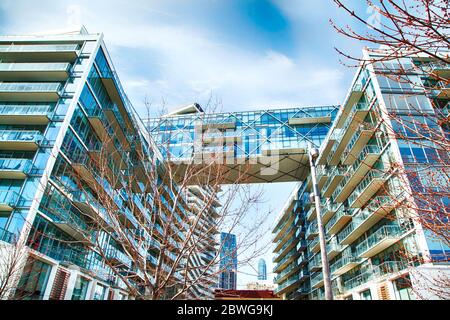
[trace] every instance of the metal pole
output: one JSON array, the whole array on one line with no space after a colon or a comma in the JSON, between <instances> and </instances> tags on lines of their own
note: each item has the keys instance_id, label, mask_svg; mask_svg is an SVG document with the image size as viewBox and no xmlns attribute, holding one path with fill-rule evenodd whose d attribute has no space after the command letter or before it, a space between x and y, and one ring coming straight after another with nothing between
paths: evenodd
<instances>
[{"instance_id":1,"label":"metal pole","mask_svg":"<svg viewBox=\"0 0 450 320\"><path fill-rule=\"evenodd\" d=\"M319 239L321 254L322 268L324 284L325 294L325 300L333 300L333 296L331 284L330 271L329 264L327 256L325 234L323 225L321 217L320 198L320 194L317 182L315 161L318 155L318 150L312 147L311 143L309 146L309 156L311 172L313 192L314 196L314 200L316 211L316 215L319 235Z\"/></svg>"}]
</instances>

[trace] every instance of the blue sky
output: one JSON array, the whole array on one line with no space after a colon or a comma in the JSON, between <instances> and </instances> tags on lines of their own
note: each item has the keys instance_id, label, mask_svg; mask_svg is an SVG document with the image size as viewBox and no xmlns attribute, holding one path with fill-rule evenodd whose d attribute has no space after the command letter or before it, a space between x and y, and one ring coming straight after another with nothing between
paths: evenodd
<instances>
[{"instance_id":1,"label":"blue sky","mask_svg":"<svg viewBox=\"0 0 450 320\"><path fill-rule=\"evenodd\" d=\"M362 44L337 35L329 23L329 19L353 26L350 19L342 12L338 11L331 0L310 1L306 0L202 0L192 1L170 0L97 1L0 0L0 34L23 34L71 27L82 24L92 33L104 33L106 43L127 93L138 111L145 112L144 98L151 102L151 111L156 113L163 101L168 110L193 102L206 103L211 94L222 102L222 110L229 111L312 105L338 104L343 101L355 70L341 65L334 46L356 55L361 54ZM276 209L281 208L292 188L292 184L264 186L270 201L266 205L275 212L269 221L273 221L276 216ZM257 277L238 275L240 286ZM272 271L271 254L266 254L268 272ZM364 1L355 5L365 13ZM251 268L245 268L244 272L255 273ZM258 259L253 263L256 269Z\"/></svg>"}]
</instances>

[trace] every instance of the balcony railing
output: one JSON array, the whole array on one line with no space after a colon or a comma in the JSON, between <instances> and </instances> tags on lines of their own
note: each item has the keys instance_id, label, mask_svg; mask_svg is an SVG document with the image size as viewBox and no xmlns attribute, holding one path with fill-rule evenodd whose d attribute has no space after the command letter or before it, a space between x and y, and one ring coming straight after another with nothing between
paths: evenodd
<instances>
[{"instance_id":1,"label":"balcony railing","mask_svg":"<svg viewBox=\"0 0 450 320\"><path fill-rule=\"evenodd\" d=\"M352 219L352 214L350 210L343 205L341 205L337 211L333 216L328 222L325 227L326 233L329 234L336 234L348 221Z\"/></svg>"},{"instance_id":2,"label":"balcony railing","mask_svg":"<svg viewBox=\"0 0 450 320\"><path fill-rule=\"evenodd\" d=\"M28 159L16 159L4 158L0 158L0 178L2 175L1 171L22 173L26 175L30 173L33 167L32 161Z\"/></svg>"},{"instance_id":3,"label":"balcony railing","mask_svg":"<svg viewBox=\"0 0 450 320\"><path fill-rule=\"evenodd\" d=\"M30 142L38 144L43 140L43 136L41 132L36 130L26 131L28 130L0 130L0 143L3 142Z\"/></svg>"},{"instance_id":4,"label":"balcony railing","mask_svg":"<svg viewBox=\"0 0 450 320\"><path fill-rule=\"evenodd\" d=\"M359 184L349 197L348 200L350 207L359 207L365 204L370 197L376 192L381 185L387 178L387 174L375 169L369 170L369 172ZM370 194L363 198L361 197L366 191ZM367 189L372 185L374 187L369 190L365 190Z\"/></svg>"},{"instance_id":5,"label":"balcony railing","mask_svg":"<svg viewBox=\"0 0 450 320\"><path fill-rule=\"evenodd\" d=\"M7 52L54 52L75 51L79 45L75 44L71 44L43 45L38 45L32 44L34 45L0 45L0 53Z\"/></svg>"},{"instance_id":6,"label":"balcony railing","mask_svg":"<svg viewBox=\"0 0 450 320\"><path fill-rule=\"evenodd\" d=\"M0 82L0 92L55 92L59 92L61 88L61 83L18 83Z\"/></svg>"},{"instance_id":7,"label":"balcony railing","mask_svg":"<svg viewBox=\"0 0 450 320\"><path fill-rule=\"evenodd\" d=\"M0 72L3 71L69 71L70 67L70 63L0 63Z\"/></svg>"},{"instance_id":8,"label":"balcony railing","mask_svg":"<svg viewBox=\"0 0 450 320\"><path fill-rule=\"evenodd\" d=\"M2 228L0 228L0 241L4 241L10 243L12 243L15 239L15 235L13 233L6 230Z\"/></svg>"},{"instance_id":9,"label":"balcony railing","mask_svg":"<svg viewBox=\"0 0 450 320\"><path fill-rule=\"evenodd\" d=\"M34 103L26 104L0 104L0 115L42 115L49 116L52 111L54 107L52 104L32 104Z\"/></svg>"},{"instance_id":10,"label":"balcony railing","mask_svg":"<svg viewBox=\"0 0 450 320\"><path fill-rule=\"evenodd\" d=\"M19 201L20 197L19 193L15 191L9 190L0 190L0 210L10 210L14 208L15 208Z\"/></svg>"},{"instance_id":11,"label":"balcony railing","mask_svg":"<svg viewBox=\"0 0 450 320\"><path fill-rule=\"evenodd\" d=\"M401 230L399 226L395 225L384 225L368 237L362 242L356 246L355 251L356 256L363 257L369 257L377 253L386 247L391 245L398 240L401 234Z\"/></svg>"}]
</instances>

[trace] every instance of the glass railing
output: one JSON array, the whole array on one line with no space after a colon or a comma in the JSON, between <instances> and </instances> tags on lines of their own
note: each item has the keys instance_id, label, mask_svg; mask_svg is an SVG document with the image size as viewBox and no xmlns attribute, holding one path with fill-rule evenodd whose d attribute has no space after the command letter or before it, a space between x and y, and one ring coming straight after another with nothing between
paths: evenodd
<instances>
[{"instance_id":1,"label":"glass railing","mask_svg":"<svg viewBox=\"0 0 450 320\"><path fill-rule=\"evenodd\" d=\"M357 187L348 198L348 202L352 205L355 201L362 193L366 188L366 187L370 185L374 179L382 179L387 176L386 175L385 173L378 170L373 169L369 171L369 172L359 184Z\"/></svg>"},{"instance_id":2,"label":"glass railing","mask_svg":"<svg viewBox=\"0 0 450 320\"><path fill-rule=\"evenodd\" d=\"M15 191L9 190L0 190L0 204L6 205L13 208L14 207L17 205L20 198L20 194Z\"/></svg>"},{"instance_id":3,"label":"glass railing","mask_svg":"<svg viewBox=\"0 0 450 320\"><path fill-rule=\"evenodd\" d=\"M126 254L122 252L117 249L113 248L110 248L106 250L106 257L109 259L114 259L119 261L125 265L126 266L130 267L132 263L132 260Z\"/></svg>"},{"instance_id":4,"label":"glass railing","mask_svg":"<svg viewBox=\"0 0 450 320\"><path fill-rule=\"evenodd\" d=\"M353 121L354 116L357 111L368 111L369 109L369 104L367 103L356 103L352 108L352 109L342 127L342 129L345 133Z\"/></svg>"},{"instance_id":5,"label":"glass railing","mask_svg":"<svg viewBox=\"0 0 450 320\"><path fill-rule=\"evenodd\" d=\"M336 237L334 237L326 244L326 248L327 254L330 254L332 252L341 251L343 247L338 242Z\"/></svg>"},{"instance_id":6,"label":"glass railing","mask_svg":"<svg viewBox=\"0 0 450 320\"><path fill-rule=\"evenodd\" d=\"M274 282L278 282L279 280L283 278L293 270L296 268L297 268L297 266L294 261L294 263L291 264L285 269L274 278Z\"/></svg>"},{"instance_id":7,"label":"glass railing","mask_svg":"<svg viewBox=\"0 0 450 320\"><path fill-rule=\"evenodd\" d=\"M317 235L318 233L318 226L316 221L313 221L308 227L306 231L306 237L309 237L311 235Z\"/></svg>"},{"instance_id":8,"label":"glass railing","mask_svg":"<svg viewBox=\"0 0 450 320\"><path fill-rule=\"evenodd\" d=\"M306 233L306 228L302 226L298 228L295 234L296 239L297 238L300 238L301 233Z\"/></svg>"},{"instance_id":9,"label":"glass railing","mask_svg":"<svg viewBox=\"0 0 450 320\"><path fill-rule=\"evenodd\" d=\"M18 83L0 82L0 92L59 92L61 88L61 83Z\"/></svg>"},{"instance_id":10,"label":"glass railing","mask_svg":"<svg viewBox=\"0 0 450 320\"><path fill-rule=\"evenodd\" d=\"M275 293L278 293L285 289L287 287L295 283L300 280L300 275L294 275L286 280L286 281L279 285L278 286L275 290Z\"/></svg>"},{"instance_id":11,"label":"glass railing","mask_svg":"<svg viewBox=\"0 0 450 320\"><path fill-rule=\"evenodd\" d=\"M329 198L326 202L326 203L322 205L321 216L323 216L330 212L336 212L339 208L341 204L339 203L334 202L333 200Z\"/></svg>"},{"instance_id":12,"label":"glass railing","mask_svg":"<svg viewBox=\"0 0 450 320\"><path fill-rule=\"evenodd\" d=\"M296 246L297 251L300 251L302 247L303 248L306 248L307 246L307 242L304 240L300 240Z\"/></svg>"},{"instance_id":13,"label":"glass railing","mask_svg":"<svg viewBox=\"0 0 450 320\"><path fill-rule=\"evenodd\" d=\"M297 260L297 264L300 265L303 263L308 261L309 257L309 256L304 250L300 255L298 259Z\"/></svg>"},{"instance_id":14,"label":"glass railing","mask_svg":"<svg viewBox=\"0 0 450 320\"><path fill-rule=\"evenodd\" d=\"M341 268L349 264L356 263L357 263L361 260L350 253L349 254L345 254L345 256L343 251L343 256L334 262L330 267L331 274L332 273L334 273Z\"/></svg>"},{"instance_id":15,"label":"glass railing","mask_svg":"<svg viewBox=\"0 0 450 320\"><path fill-rule=\"evenodd\" d=\"M315 247L319 242L319 237L317 237L312 240L308 242L308 247L310 251L313 247Z\"/></svg>"},{"instance_id":16,"label":"glass railing","mask_svg":"<svg viewBox=\"0 0 450 320\"><path fill-rule=\"evenodd\" d=\"M315 255L314 256L309 262L309 267L310 269L315 268L322 268L322 262L320 253L319 253Z\"/></svg>"},{"instance_id":17,"label":"glass railing","mask_svg":"<svg viewBox=\"0 0 450 320\"><path fill-rule=\"evenodd\" d=\"M330 177L327 181L323 188L324 191L328 189L331 184L332 181L334 180L333 177L343 175L345 174L345 169L341 167L335 167L330 171L329 176Z\"/></svg>"},{"instance_id":18,"label":"glass railing","mask_svg":"<svg viewBox=\"0 0 450 320\"><path fill-rule=\"evenodd\" d=\"M0 71L67 71L71 68L69 63L0 63Z\"/></svg>"},{"instance_id":19,"label":"glass railing","mask_svg":"<svg viewBox=\"0 0 450 320\"><path fill-rule=\"evenodd\" d=\"M0 228L0 241L4 241L10 243L12 243L15 239L15 235L13 233L6 230L2 228ZM1 194L0 196L1 198Z\"/></svg>"},{"instance_id":20,"label":"glass railing","mask_svg":"<svg viewBox=\"0 0 450 320\"><path fill-rule=\"evenodd\" d=\"M374 273L379 276L389 275L395 273L400 272L408 268L409 266L407 262L405 261L385 261L379 265L373 266Z\"/></svg>"},{"instance_id":21,"label":"glass railing","mask_svg":"<svg viewBox=\"0 0 450 320\"><path fill-rule=\"evenodd\" d=\"M363 149L356 160L348 169L343 179L336 188L336 189L333 193L332 198L336 199L350 179L353 178L356 171L360 166L360 165L364 163L364 160L368 154L375 154L380 153L380 150L378 146L374 145L368 145L363 148Z\"/></svg>"},{"instance_id":22,"label":"glass railing","mask_svg":"<svg viewBox=\"0 0 450 320\"><path fill-rule=\"evenodd\" d=\"M27 104L0 104L0 115L50 115L55 105L47 104L31 104L33 103Z\"/></svg>"},{"instance_id":23,"label":"glass railing","mask_svg":"<svg viewBox=\"0 0 450 320\"><path fill-rule=\"evenodd\" d=\"M56 52L73 51L77 50L78 46L78 45L74 44L70 44L64 45L65 44L51 45L36 45L32 44L34 45L0 45L0 52Z\"/></svg>"},{"instance_id":24,"label":"glass railing","mask_svg":"<svg viewBox=\"0 0 450 320\"><path fill-rule=\"evenodd\" d=\"M323 279L323 274L322 272L318 272L313 275L311 275L311 286L314 286L320 283Z\"/></svg>"},{"instance_id":25,"label":"glass railing","mask_svg":"<svg viewBox=\"0 0 450 320\"><path fill-rule=\"evenodd\" d=\"M385 225L379 228L379 229L369 236L362 242L356 246L355 251L356 256L361 256L361 255L375 246L383 240L387 238L394 237L398 237L401 233L401 229L396 225Z\"/></svg>"},{"instance_id":26,"label":"glass railing","mask_svg":"<svg viewBox=\"0 0 450 320\"><path fill-rule=\"evenodd\" d=\"M366 123L361 123L356 131L353 135L351 139L347 144L347 145L342 154L341 159L345 160L354 146L355 144L359 139L363 131L374 129L374 127L372 124L368 123L364 122Z\"/></svg>"},{"instance_id":27,"label":"glass railing","mask_svg":"<svg viewBox=\"0 0 450 320\"><path fill-rule=\"evenodd\" d=\"M360 285L364 284L374 277L374 275L371 268L369 268L369 270L362 273L348 280L344 281L344 282L343 286L345 291L348 291Z\"/></svg>"},{"instance_id":28,"label":"glass railing","mask_svg":"<svg viewBox=\"0 0 450 320\"><path fill-rule=\"evenodd\" d=\"M31 171L33 166L31 159L16 159L4 158L0 158L0 171L4 170L5 171L15 171L22 172L28 175Z\"/></svg>"},{"instance_id":29,"label":"glass railing","mask_svg":"<svg viewBox=\"0 0 450 320\"><path fill-rule=\"evenodd\" d=\"M297 251L295 247L293 250L289 251L283 259L274 267L273 272L277 272L275 271L277 270L289 260L292 259L292 256L296 255Z\"/></svg>"},{"instance_id":30,"label":"glass railing","mask_svg":"<svg viewBox=\"0 0 450 320\"><path fill-rule=\"evenodd\" d=\"M325 227L326 233L329 233L330 231L330 230L340 218L347 215L351 215L351 214L348 209L343 205L342 204L333 216L328 222Z\"/></svg>"},{"instance_id":31,"label":"glass railing","mask_svg":"<svg viewBox=\"0 0 450 320\"><path fill-rule=\"evenodd\" d=\"M43 136L41 132L36 130L31 131L9 130L0 130L0 142L5 141L5 142L9 141L26 142L33 142L38 143L42 141L43 140Z\"/></svg>"}]
</instances>

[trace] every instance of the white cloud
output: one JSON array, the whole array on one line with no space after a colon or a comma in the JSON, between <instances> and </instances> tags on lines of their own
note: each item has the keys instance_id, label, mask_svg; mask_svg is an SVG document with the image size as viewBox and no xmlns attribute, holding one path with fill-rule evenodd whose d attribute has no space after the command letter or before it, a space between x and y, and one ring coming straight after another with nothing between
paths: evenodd
<instances>
[{"instance_id":1,"label":"white cloud","mask_svg":"<svg viewBox=\"0 0 450 320\"><path fill-rule=\"evenodd\" d=\"M343 95L341 82L342 74L337 68L326 67L318 60L293 58L272 50L261 52L245 50L233 43L220 42L221 35L207 29L194 28L187 23L166 21L166 8L158 2L153 2L145 7L142 1L124 4L120 1L112 2L80 2L78 6L66 1L57 5L53 2L43 1L31 4L23 1L6 1L5 7L11 23L4 28L6 32L54 29L68 21L82 22L92 32L104 32L106 44L109 48L125 87L129 92L130 97L137 107L142 106L143 97L147 95L150 99L159 100L164 97L169 106L189 103L194 101L205 102L211 92L220 97L226 110L302 105L339 103ZM127 50L127 56L123 55L123 48L132 48L147 51L152 59L141 59L134 61L141 66L126 71L118 62L124 61L128 64L133 62L132 50ZM145 70L156 67L158 72L146 78ZM32 7L34 4L40 8L37 15Z\"/></svg>"}]
</instances>

